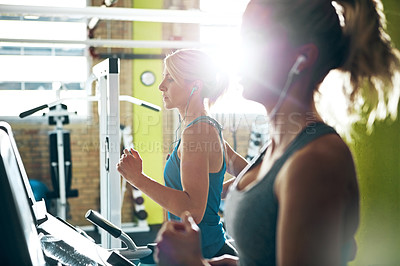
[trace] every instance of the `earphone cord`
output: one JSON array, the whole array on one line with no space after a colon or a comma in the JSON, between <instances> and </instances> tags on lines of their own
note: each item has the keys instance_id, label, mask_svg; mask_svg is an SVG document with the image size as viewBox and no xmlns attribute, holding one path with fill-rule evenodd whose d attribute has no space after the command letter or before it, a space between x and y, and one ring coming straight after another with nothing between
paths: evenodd
<instances>
[{"instance_id":1,"label":"earphone cord","mask_svg":"<svg viewBox=\"0 0 400 266\"><path fill-rule=\"evenodd\" d=\"M301 62L299 59L292 67L289 72L288 75L288 77L285 83L285 85L280 95L278 100L270 114L268 115L269 121L272 121L274 118L278 110L281 106L287 94L288 90L292 84L295 76L299 74L298 67Z\"/></svg>"},{"instance_id":2,"label":"earphone cord","mask_svg":"<svg viewBox=\"0 0 400 266\"><path fill-rule=\"evenodd\" d=\"M192 91L188 99L185 109L185 114L183 118L184 119L179 119L179 125L175 131L175 136L174 141L170 144L169 148L169 152L167 156L167 161L171 153L172 150L171 147L178 142L178 132L181 128L182 123L186 118L189 104L191 97L193 93L193 91Z\"/></svg>"}]
</instances>

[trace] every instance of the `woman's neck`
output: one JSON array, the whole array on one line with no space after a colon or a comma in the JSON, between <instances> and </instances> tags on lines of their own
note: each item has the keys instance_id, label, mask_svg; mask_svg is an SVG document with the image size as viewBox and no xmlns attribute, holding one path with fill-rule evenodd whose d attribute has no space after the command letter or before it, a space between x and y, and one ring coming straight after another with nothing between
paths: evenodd
<instances>
[{"instance_id":1,"label":"woman's neck","mask_svg":"<svg viewBox=\"0 0 400 266\"><path fill-rule=\"evenodd\" d=\"M291 102L293 101L286 100L278 111L271 119L269 122L270 131L269 133L273 142L274 142L275 146L285 146L289 144L308 124L322 120L316 109L313 101L306 105L302 105Z\"/></svg>"},{"instance_id":2,"label":"woman's neck","mask_svg":"<svg viewBox=\"0 0 400 266\"><path fill-rule=\"evenodd\" d=\"M202 104L197 101L194 101L189 103L188 107L183 109L179 109L179 113L182 120L181 121L183 129L185 127L198 117L203 116L207 116L208 114L207 110L204 105L205 104Z\"/></svg>"}]
</instances>

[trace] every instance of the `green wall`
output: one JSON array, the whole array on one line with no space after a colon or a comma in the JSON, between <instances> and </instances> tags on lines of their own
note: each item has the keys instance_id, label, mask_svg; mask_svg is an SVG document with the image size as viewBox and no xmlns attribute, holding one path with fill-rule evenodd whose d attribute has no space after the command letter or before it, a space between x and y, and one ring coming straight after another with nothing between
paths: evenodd
<instances>
[{"instance_id":1,"label":"green wall","mask_svg":"<svg viewBox=\"0 0 400 266\"><path fill-rule=\"evenodd\" d=\"M374 131L370 136L364 135L365 127L361 125L356 126L356 131L360 134L358 139L351 145L354 155L357 168L360 188L361 208L361 220L359 230L357 234L357 240L359 248L357 258L352 265L400 265L400 200L399 196L400 188L400 124L398 120L394 123L388 121L376 123Z\"/></svg>"},{"instance_id":2,"label":"green wall","mask_svg":"<svg viewBox=\"0 0 400 266\"><path fill-rule=\"evenodd\" d=\"M163 133L162 112L156 112L140 106L134 106L133 111L133 135L135 147L139 152L143 160L143 168L145 173L154 179L163 184L163 168L164 164L163 149ZM133 71L132 75L133 89L133 97L155 104L161 107L163 105L160 91L158 90L158 86L162 79L163 64L161 59L135 59L133 62ZM162 27L161 23L138 22L133 22L133 40L162 40ZM146 221L150 224L159 224L163 222L163 212L160 206L145 195L144 194L145 204L145 208L149 215ZM163 0L136 0L132 2L134 8L154 9L161 9L163 5ZM140 80L140 75L145 71L152 71L156 76L156 82L150 86L144 86ZM149 49L135 48L133 53L142 54L161 54L161 49Z\"/></svg>"},{"instance_id":3,"label":"green wall","mask_svg":"<svg viewBox=\"0 0 400 266\"><path fill-rule=\"evenodd\" d=\"M352 144L350 144L357 167L360 189L361 207L361 220L359 229L357 234L358 252L356 259L349 265L354 266L376 265L395 266L400 265L400 123L398 118L395 122L388 119L386 121L376 122L374 126L374 130L371 135L365 134L366 130L365 126L359 124L354 127L356 136ZM400 0L383 0L385 11L388 21L388 30L397 47L400 47Z\"/></svg>"}]
</instances>

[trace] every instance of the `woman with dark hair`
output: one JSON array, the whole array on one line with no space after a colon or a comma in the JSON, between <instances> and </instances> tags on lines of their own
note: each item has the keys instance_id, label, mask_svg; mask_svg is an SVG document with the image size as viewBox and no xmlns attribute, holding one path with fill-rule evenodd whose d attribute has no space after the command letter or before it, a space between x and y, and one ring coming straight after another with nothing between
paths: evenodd
<instances>
[{"instance_id":1,"label":"woman with dark hair","mask_svg":"<svg viewBox=\"0 0 400 266\"><path fill-rule=\"evenodd\" d=\"M385 21L380 0L340 0L333 2L329 0L251 0L243 16L242 34L245 51L242 83L244 88L243 97L263 104L269 116L271 139L249 166L245 168L230 187L225 205L225 220L228 233L234 238L239 257L223 257L207 261L202 258L198 248L198 238L201 233L194 223L190 213L183 214L183 223L166 223L159 233L156 257L160 265L237 265L296 265L346 265L356 254L355 234L359 224L359 192L354 163L350 151L345 143L332 127L326 124L316 107L314 97L324 79L331 70L339 70L349 74L350 82L344 91L350 104L349 113L369 112L371 121L375 118L378 111L384 111L384 118L391 111L388 102L395 99L397 109L399 87L393 86L394 77L400 66L398 52L393 48L389 37L385 32Z\"/></svg>"}]
</instances>

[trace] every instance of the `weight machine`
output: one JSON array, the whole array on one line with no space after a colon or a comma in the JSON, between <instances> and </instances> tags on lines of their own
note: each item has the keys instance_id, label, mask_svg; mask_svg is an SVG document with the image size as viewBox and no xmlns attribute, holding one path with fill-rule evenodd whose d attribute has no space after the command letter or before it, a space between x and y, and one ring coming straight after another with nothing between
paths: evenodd
<instances>
[{"instance_id":1,"label":"weight machine","mask_svg":"<svg viewBox=\"0 0 400 266\"><path fill-rule=\"evenodd\" d=\"M54 191L49 192L45 195L49 199L55 198L57 203L56 209L57 215L59 218L66 220L68 211L68 205L67 198L72 197L78 197L78 190L74 189L71 189L72 173L72 165L70 143L70 132L63 129L63 125L69 124L69 114L76 114L67 111L67 106L63 104L59 104L49 109L49 113L45 114L49 117L49 125L54 125L56 126L55 130L49 132L50 169L51 173L51 178Z\"/></svg>"},{"instance_id":2,"label":"weight machine","mask_svg":"<svg viewBox=\"0 0 400 266\"><path fill-rule=\"evenodd\" d=\"M157 111L161 111L160 107L127 95L119 95L119 81L120 63L118 58L109 58L94 66L85 87L89 87L96 80L96 95L87 97L82 100L94 101L98 101L99 122L100 164L100 212L103 217L117 227L121 227L121 186L120 175L114 166L118 163L120 155L120 118L119 101L127 101ZM101 230L101 243L104 248L117 248L121 246L121 241L115 238L111 238L110 234ZM58 105L62 102L76 98L66 98L34 108L20 114L21 119L45 108L51 108ZM65 179L62 181L63 175L60 174L60 183L59 190L60 199L60 203L64 203L66 198L65 189ZM59 163L61 172L65 163ZM59 161L63 158L63 154L58 157Z\"/></svg>"}]
</instances>

